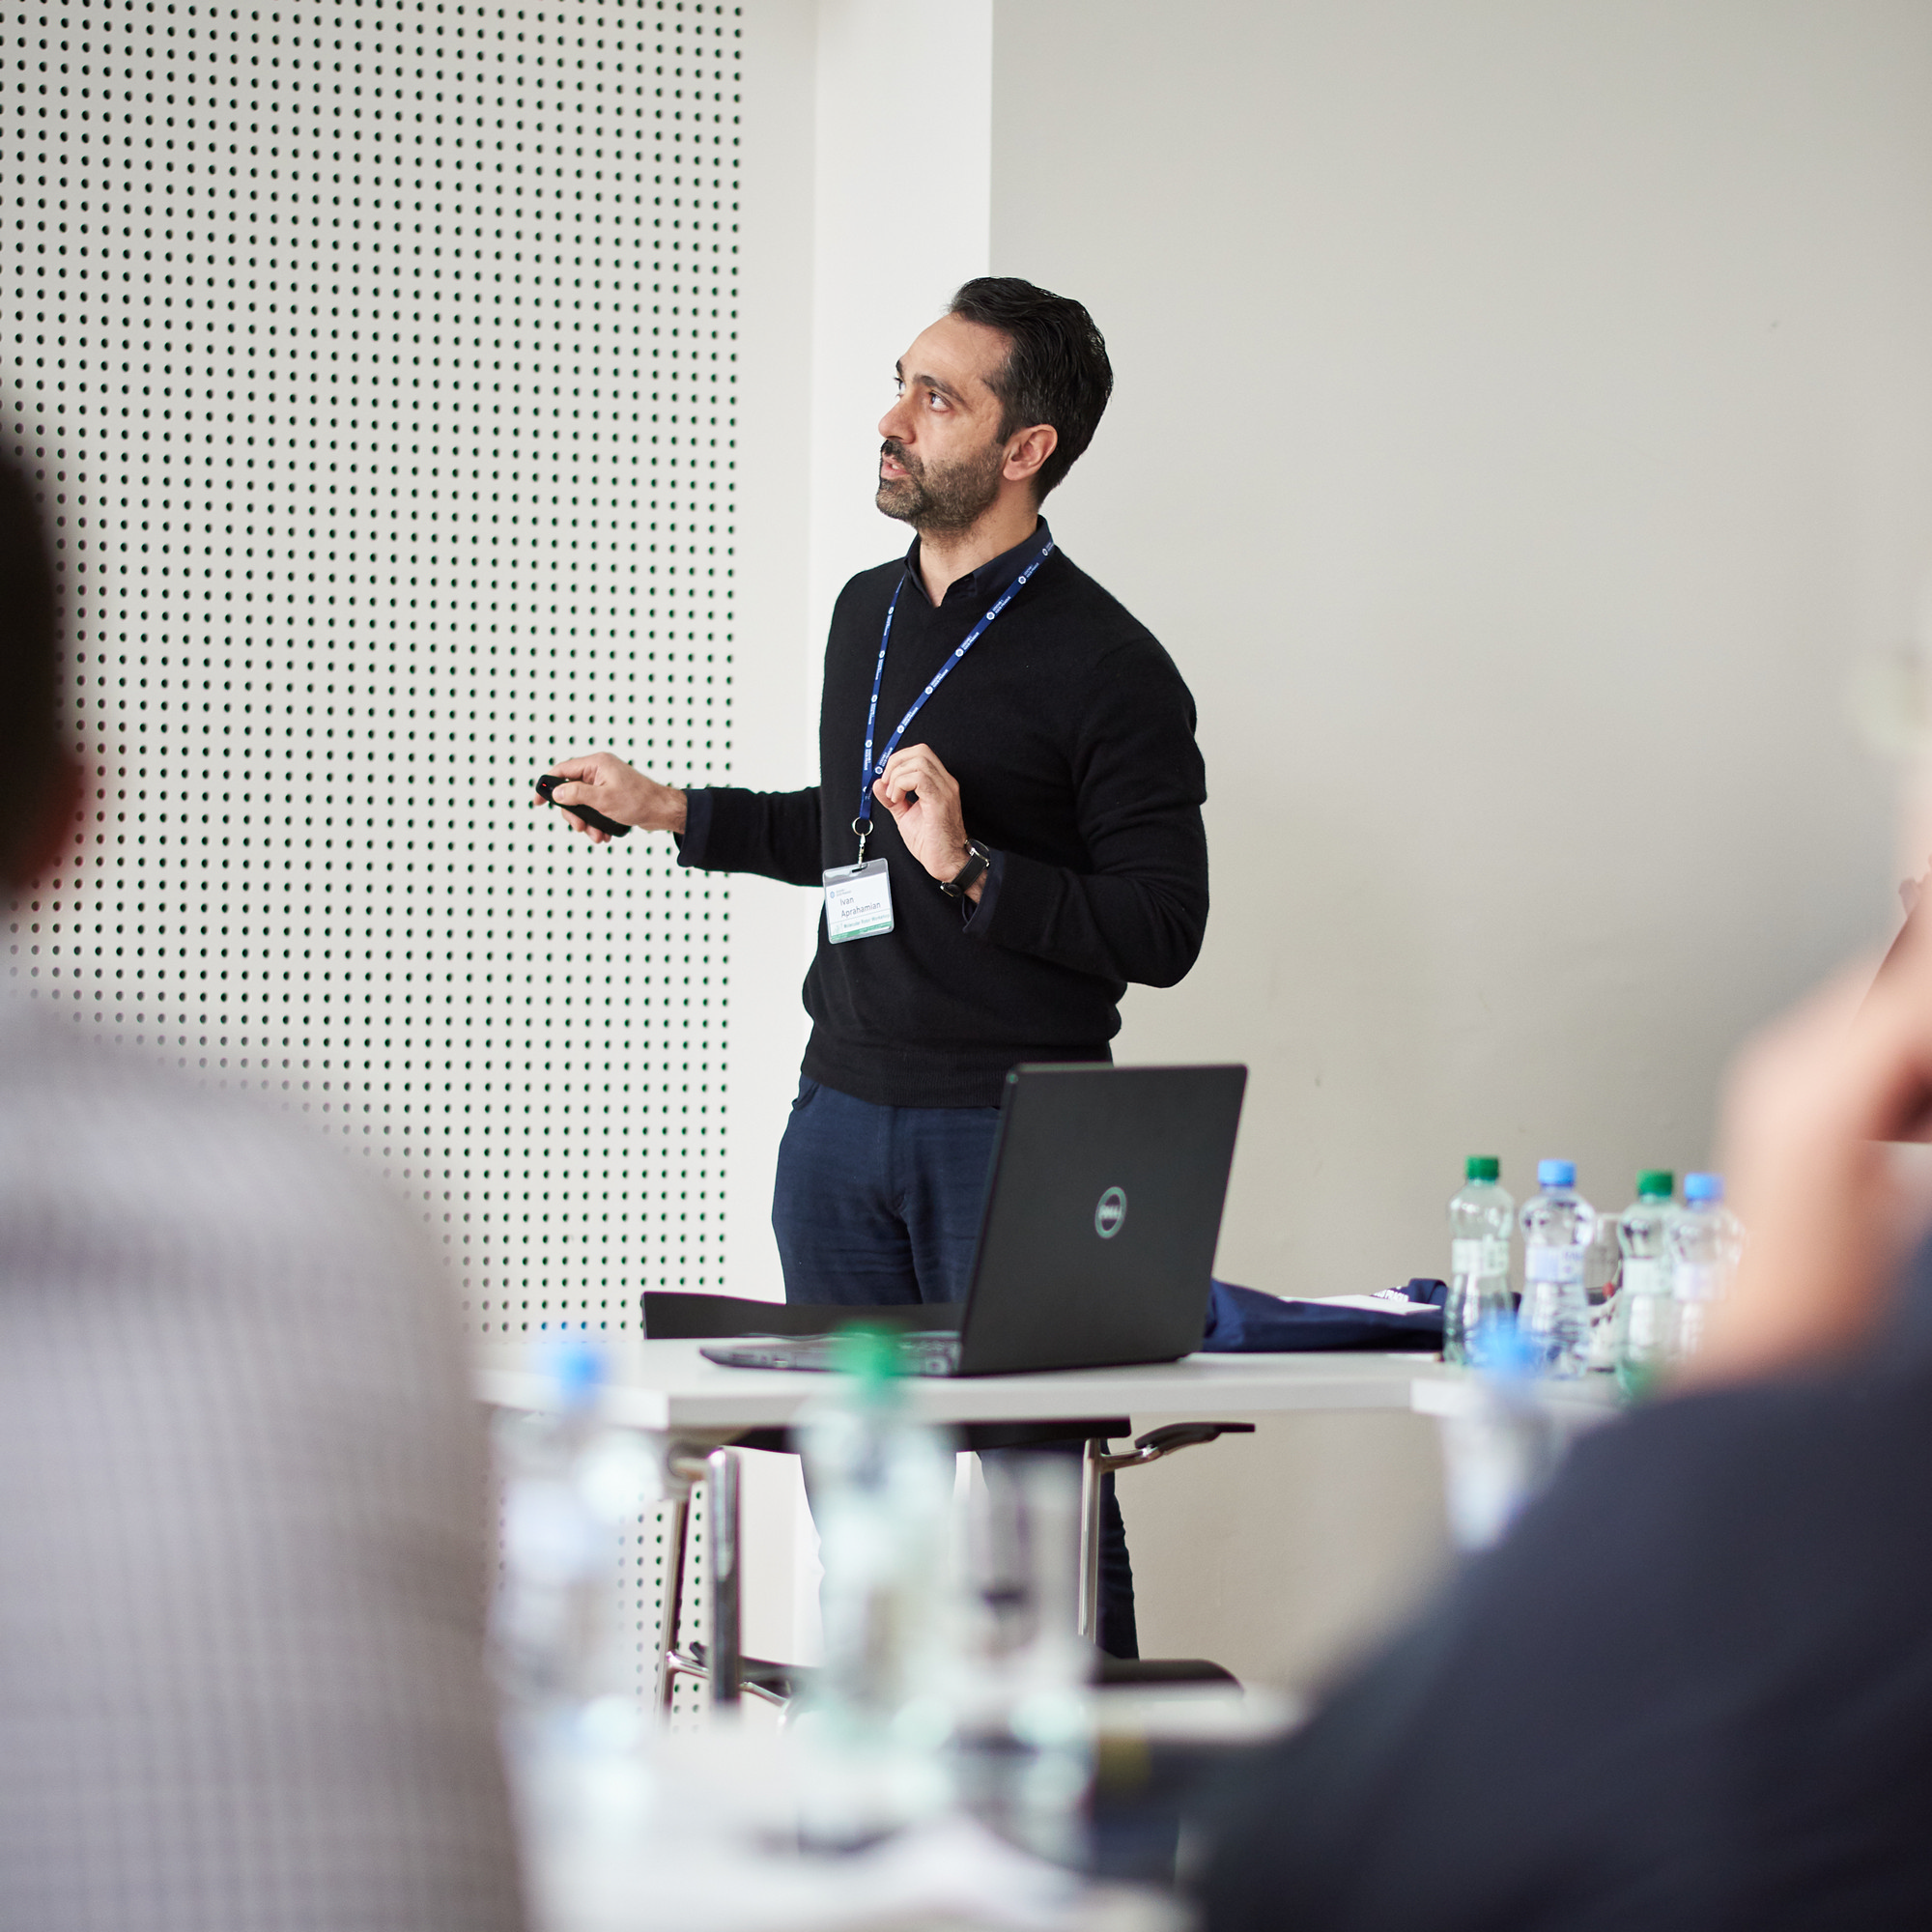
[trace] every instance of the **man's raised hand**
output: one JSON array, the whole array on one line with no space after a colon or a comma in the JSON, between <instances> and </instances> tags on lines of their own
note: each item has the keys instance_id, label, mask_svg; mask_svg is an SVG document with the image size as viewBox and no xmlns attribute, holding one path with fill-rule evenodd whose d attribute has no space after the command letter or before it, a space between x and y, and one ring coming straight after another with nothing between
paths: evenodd
<instances>
[{"instance_id":1,"label":"man's raised hand","mask_svg":"<svg viewBox=\"0 0 1932 1932\"><path fill-rule=\"evenodd\" d=\"M958 784L927 745L921 745L896 750L872 788L874 797L892 812L904 844L931 877L942 882L953 878L971 858ZM983 885L977 881L966 895L977 902Z\"/></svg>"},{"instance_id":2,"label":"man's raised hand","mask_svg":"<svg viewBox=\"0 0 1932 1932\"><path fill-rule=\"evenodd\" d=\"M611 753L597 753L560 760L551 770L567 781L554 786L551 799L563 812L567 824L598 844L610 842L611 835L586 824L568 810L573 803L587 806L619 822L641 829L681 833L686 825L687 802L684 791L658 783Z\"/></svg>"}]
</instances>

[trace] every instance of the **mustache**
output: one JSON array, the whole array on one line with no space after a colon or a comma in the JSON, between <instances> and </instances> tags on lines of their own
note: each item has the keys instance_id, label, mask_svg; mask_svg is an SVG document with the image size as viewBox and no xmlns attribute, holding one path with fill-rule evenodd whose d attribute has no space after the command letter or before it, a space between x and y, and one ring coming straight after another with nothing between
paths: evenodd
<instances>
[{"instance_id":1,"label":"mustache","mask_svg":"<svg viewBox=\"0 0 1932 1932\"><path fill-rule=\"evenodd\" d=\"M923 466L904 449L903 445L895 440L887 439L882 443L880 453L881 457L888 457L899 465L915 477L921 474Z\"/></svg>"}]
</instances>

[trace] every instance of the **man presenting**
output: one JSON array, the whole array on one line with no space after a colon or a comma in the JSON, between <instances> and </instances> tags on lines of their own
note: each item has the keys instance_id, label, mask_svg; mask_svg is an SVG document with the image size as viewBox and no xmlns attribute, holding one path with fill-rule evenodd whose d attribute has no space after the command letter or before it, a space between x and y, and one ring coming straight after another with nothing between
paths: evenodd
<instances>
[{"instance_id":1,"label":"man presenting","mask_svg":"<svg viewBox=\"0 0 1932 1932\"><path fill-rule=\"evenodd\" d=\"M554 802L679 837L684 866L768 875L824 892L818 949L804 990L813 1028L778 1165L773 1217L789 1300L878 1305L964 1298L1005 1074L1020 1061L1107 1061L1127 982L1174 985L1197 958L1208 910L1203 777L1191 698L1171 659L1144 627L1058 550L1037 507L1090 442L1113 385L1104 341L1082 305L1010 277L969 281L896 366L897 399L882 420L877 506L917 532L905 558L855 576L838 598L830 628L821 708L821 782L790 794L666 787L607 753L559 761ZM1133 1656L1130 1591L1117 1509L1109 1496L1103 1647ZM568 818L596 842L609 835Z\"/></svg>"}]
</instances>

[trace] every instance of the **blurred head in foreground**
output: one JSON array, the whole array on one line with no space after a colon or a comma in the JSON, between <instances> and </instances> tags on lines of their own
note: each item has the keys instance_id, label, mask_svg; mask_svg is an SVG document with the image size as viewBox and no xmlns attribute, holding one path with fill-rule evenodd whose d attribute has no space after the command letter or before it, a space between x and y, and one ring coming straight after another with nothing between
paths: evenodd
<instances>
[{"instance_id":1,"label":"blurred head in foreground","mask_svg":"<svg viewBox=\"0 0 1932 1932\"><path fill-rule=\"evenodd\" d=\"M95 1043L53 1002L0 995L0 1890L6 1922L57 1932L286 1932L386 1926L511 1932L521 1917L513 1842L482 1657L485 1537L482 1451L448 1302L434 1268L394 1208L296 1121L198 1086L130 1050ZM57 734L56 594L28 476L0 464L0 871L24 886L58 856L72 821L71 768Z\"/></svg>"},{"instance_id":2,"label":"blurred head in foreground","mask_svg":"<svg viewBox=\"0 0 1932 1932\"><path fill-rule=\"evenodd\" d=\"M0 887L28 884L58 854L71 815L75 789L74 767L63 749L59 721L58 660L60 634L57 581L41 525L33 482L21 469L0 458Z\"/></svg>"}]
</instances>

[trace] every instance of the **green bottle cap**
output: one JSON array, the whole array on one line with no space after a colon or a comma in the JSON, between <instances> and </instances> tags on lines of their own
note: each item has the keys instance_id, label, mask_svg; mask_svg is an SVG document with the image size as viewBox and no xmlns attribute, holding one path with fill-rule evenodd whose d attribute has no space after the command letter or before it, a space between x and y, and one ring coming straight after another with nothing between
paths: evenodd
<instances>
[{"instance_id":1,"label":"green bottle cap","mask_svg":"<svg viewBox=\"0 0 1932 1932\"><path fill-rule=\"evenodd\" d=\"M1465 1179L1472 1181L1484 1181L1492 1182L1498 1179L1500 1171L1499 1158L1492 1156L1469 1156L1465 1166Z\"/></svg>"},{"instance_id":2,"label":"green bottle cap","mask_svg":"<svg viewBox=\"0 0 1932 1932\"><path fill-rule=\"evenodd\" d=\"M900 1372L898 1345L895 1334L882 1328L860 1323L838 1330L832 1354L835 1372L857 1378L864 1390L873 1390L891 1382Z\"/></svg>"},{"instance_id":3,"label":"green bottle cap","mask_svg":"<svg viewBox=\"0 0 1932 1932\"><path fill-rule=\"evenodd\" d=\"M1637 1175L1636 1191L1638 1199L1670 1199L1674 1192L1674 1173L1670 1170L1644 1170Z\"/></svg>"}]
</instances>

